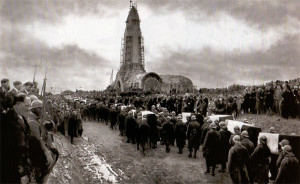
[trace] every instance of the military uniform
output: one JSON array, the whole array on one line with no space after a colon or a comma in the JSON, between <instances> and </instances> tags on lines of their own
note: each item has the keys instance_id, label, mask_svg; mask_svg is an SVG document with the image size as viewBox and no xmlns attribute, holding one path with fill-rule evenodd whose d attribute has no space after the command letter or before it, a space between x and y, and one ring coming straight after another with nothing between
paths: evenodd
<instances>
[{"instance_id":1,"label":"military uniform","mask_svg":"<svg viewBox=\"0 0 300 184\"><path fill-rule=\"evenodd\" d=\"M248 162L249 156L246 146L245 148L241 143L235 143L233 147L229 150L228 161L228 170L233 183L236 184L242 183L244 184L249 183L249 179L247 170L246 165L247 160Z\"/></svg>"},{"instance_id":2,"label":"military uniform","mask_svg":"<svg viewBox=\"0 0 300 184\"><path fill-rule=\"evenodd\" d=\"M189 157L192 157L192 151L194 151L194 158L196 158L197 149L198 151L199 149L200 143L201 129L200 125L197 121L193 121L189 123L187 132L188 144L188 148L190 152Z\"/></svg>"},{"instance_id":3,"label":"military uniform","mask_svg":"<svg viewBox=\"0 0 300 184\"><path fill-rule=\"evenodd\" d=\"M176 144L179 149L179 153L182 154L182 151L186 143L185 144L186 137L187 125L181 121L177 121L176 125L175 126L175 132Z\"/></svg>"}]
</instances>

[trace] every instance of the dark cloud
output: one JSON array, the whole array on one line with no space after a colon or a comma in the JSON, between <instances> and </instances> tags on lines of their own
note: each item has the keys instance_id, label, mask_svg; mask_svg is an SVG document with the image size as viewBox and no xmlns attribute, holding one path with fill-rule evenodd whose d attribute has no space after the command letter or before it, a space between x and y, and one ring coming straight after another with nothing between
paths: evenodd
<instances>
[{"instance_id":1,"label":"dark cloud","mask_svg":"<svg viewBox=\"0 0 300 184\"><path fill-rule=\"evenodd\" d=\"M234 0L182 0L150 0L141 0L136 2L138 2L138 6L147 6L157 14L163 14L175 11L182 11L187 18L197 21L199 21L212 17L221 12L225 12L235 17L260 26L261 27L280 24L286 21L288 16L292 16L299 20L300 20L300 4L298 0L289 0L283 1L279 0L261 1L254 1L242 0L238 1ZM0 14L2 19L12 22L18 22L25 23L34 21L59 22L63 16L72 13L79 14L92 14L101 17L109 16L118 13L120 9L123 9L129 6L129 1L119 0L120 1L110 0L90 0L86 1L78 0L67 1L57 0L42 1L38 0L1 0L0 7ZM206 15L202 16L204 12Z\"/></svg>"},{"instance_id":2,"label":"dark cloud","mask_svg":"<svg viewBox=\"0 0 300 184\"><path fill-rule=\"evenodd\" d=\"M9 58L16 57L19 59L19 65L26 64L33 64L42 60L48 60L50 65L60 67L64 67L72 65L89 66L93 66L97 65L102 66L110 66L108 62L103 57L99 56L94 53L80 48L76 45L64 45L59 48L55 47L51 48L46 45L45 43L34 38L31 35L24 33L17 29L11 31L3 28L1 36L1 42L0 49L2 52L9 53Z\"/></svg>"},{"instance_id":3,"label":"dark cloud","mask_svg":"<svg viewBox=\"0 0 300 184\"><path fill-rule=\"evenodd\" d=\"M46 66L48 67L48 75L51 82L52 80L52 85L57 85L55 87L75 89L76 86L81 85L88 89L98 89L103 88L98 80L104 80L107 74L113 67L106 59L92 52L80 48L76 45L64 45L59 48L55 47L49 47L44 43L17 29L10 31L3 27L1 37L1 43L0 47L1 55L0 68L1 77L6 77L11 78L14 80L24 80L24 82L32 79L36 62L38 65L37 70L39 71L37 77L41 86L44 71ZM96 80L100 84L94 87L92 81ZM106 82L102 83L106 85Z\"/></svg>"},{"instance_id":4,"label":"dark cloud","mask_svg":"<svg viewBox=\"0 0 300 184\"><path fill-rule=\"evenodd\" d=\"M187 1L183 0L166 1L156 0L150 1L142 1L155 12L165 13L169 11L179 10L184 12L186 17L191 18L197 21L200 21L207 18L207 16L202 17L205 12L209 17L222 12L225 12L235 17L260 26L261 27L271 25L277 25L285 22L288 16L296 17L300 21L300 14L298 10L300 9L300 4L298 0L294 0L282 1L278 0L268 1L254 1L242 0L238 1L234 0L191 0Z\"/></svg>"},{"instance_id":5,"label":"dark cloud","mask_svg":"<svg viewBox=\"0 0 300 184\"><path fill-rule=\"evenodd\" d=\"M240 53L236 51L230 52L217 52L207 47L201 50L176 50L164 49L161 54L162 58L154 58L155 62L147 63L147 66L156 72L164 74L171 74L184 75L192 79L195 85L202 87L224 87L233 84L245 84L250 85L254 83L257 84L273 80L299 78L300 59L300 52L298 48L300 47L300 34L297 35L288 35L279 41L269 49L263 52L261 51L257 51L249 53Z\"/></svg>"},{"instance_id":6,"label":"dark cloud","mask_svg":"<svg viewBox=\"0 0 300 184\"><path fill-rule=\"evenodd\" d=\"M123 6L124 1L116 2L118 1L104 0L90 0L86 1L80 0L25 0L0 0L0 15L2 19L10 22L19 23L30 23L34 21L42 21L50 23L55 23L60 21L64 15L72 13L79 15L91 14L98 15L101 17L105 17L105 15L111 15L112 12L117 12L114 10ZM112 10L110 10L109 6L112 6Z\"/></svg>"}]
</instances>

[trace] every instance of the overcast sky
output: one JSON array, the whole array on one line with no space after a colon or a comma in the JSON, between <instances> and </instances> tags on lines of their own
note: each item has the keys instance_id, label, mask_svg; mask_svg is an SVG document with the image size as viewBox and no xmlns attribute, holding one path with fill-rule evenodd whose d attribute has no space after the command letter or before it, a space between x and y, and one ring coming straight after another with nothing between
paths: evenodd
<instances>
[{"instance_id":1,"label":"overcast sky","mask_svg":"<svg viewBox=\"0 0 300 184\"><path fill-rule=\"evenodd\" d=\"M141 28L144 38L146 70L163 74L170 74L183 75L190 78L196 87L225 87L232 84L260 84L276 79L286 80L300 77L300 2L296 0L268 0L240 0L187 0L138 0L138 10L141 21ZM120 63L120 55L121 39L124 35L125 23L129 10L129 0L75 0L71 1L51 0L0 0L1 31L0 54L0 78L9 78L12 82L16 80L23 82L32 81L35 63L38 63L37 80L41 89L46 63L48 67L47 79L48 91L52 86L57 92L67 89L76 90L74 89L98 90L105 89L109 83L112 69L114 70L114 79Z\"/></svg>"}]
</instances>

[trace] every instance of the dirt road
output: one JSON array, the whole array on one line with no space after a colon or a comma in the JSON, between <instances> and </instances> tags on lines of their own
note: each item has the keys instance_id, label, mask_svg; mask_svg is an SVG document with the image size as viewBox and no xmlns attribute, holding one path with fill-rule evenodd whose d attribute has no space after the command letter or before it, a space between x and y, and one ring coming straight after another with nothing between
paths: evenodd
<instances>
[{"instance_id":1,"label":"dirt road","mask_svg":"<svg viewBox=\"0 0 300 184\"><path fill-rule=\"evenodd\" d=\"M95 122L88 122L83 125L84 131L83 138L76 138L74 146L70 144L68 139L58 133L55 138L55 143L61 153L61 156L53 171L50 176L49 183L117 183L206 183L230 183L230 179L227 173L223 174L216 172L216 176L214 176L204 174L205 168L205 161L200 151L196 159L188 158L188 151L185 147L183 155L177 154L177 147L171 147L171 153L165 153L165 147L160 145L154 150L147 148L145 157L141 152L136 149L136 145L126 143L125 137L119 136L118 130L111 130L106 124Z\"/></svg>"}]
</instances>

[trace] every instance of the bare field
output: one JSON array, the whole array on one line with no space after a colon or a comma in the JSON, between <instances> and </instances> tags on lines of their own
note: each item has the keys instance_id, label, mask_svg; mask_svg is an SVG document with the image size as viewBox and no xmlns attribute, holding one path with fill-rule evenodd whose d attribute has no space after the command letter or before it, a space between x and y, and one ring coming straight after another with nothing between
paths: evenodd
<instances>
[{"instance_id":1,"label":"bare field","mask_svg":"<svg viewBox=\"0 0 300 184\"><path fill-rule=\"evenodd\" d=\"M278 115L267 115L263 114L259 115L253 114L243 114L239 116L238 116L237 120L241 121L245 118L246 118L252 122L257 126L261 128L263 132L268 132L270 127L274 127L276 131L277 132L281 134L290 135L288 134L295 133L296 135L300 135L300 120L298 119L287 119L283 118Z\"/></svg>"}]
</instances>

